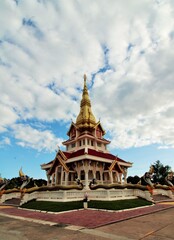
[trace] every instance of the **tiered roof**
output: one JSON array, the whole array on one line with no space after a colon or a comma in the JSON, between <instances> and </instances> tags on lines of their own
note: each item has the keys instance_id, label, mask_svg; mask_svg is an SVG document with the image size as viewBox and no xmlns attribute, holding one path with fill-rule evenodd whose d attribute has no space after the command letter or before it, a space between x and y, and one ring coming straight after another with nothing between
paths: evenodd
<instances>
[{"instance_id":1,"label":"tiered roof","mask_svg":"<svg viewBox=\"0 0 174 240\"><path fill-rule=\"evenodd\" d=\"M103 162L113 163L115 163L110 165L112 165L111 168L115 166L116 162L117 163L121 165L131 165L131 163L124 160L112 154L108 153L100 152L93 149L88 149L88 153L87 151L86 153L84 148L79 150L78 150L74 152L68 152L59 150L59 151L57 154L55 159L48 163L47 164L43 164L41 165L43 169L51 168L50 167L50 165L54 165L57 160L59 160L60 164L66 169L64 170L68 170L67 167L68 162L73 162L72 160L75 158L86 155L86 160L87 158L91 159L92 155L94 157L100 158L102 160L103 158ZM62 155L60 152L60 151L66 156L66 160L65 158L63 159ZM74 161L78 161L77 159ZM95 160L94 158L93 160ZM65 165L66 163L66 167Z\"/></svg>"},{"instance_id":2,"label":"tiered roof","mask_svg":"<svg viewBox=\"0 0 174 240\"><path fill-rule=\"evenodd\" d=\"M70 170L67 164L74 162L85 159L90 159L94 161L99 161L103 162L108 163L108 171L112 171L114 167L119 172L121 172L120 164L127 167L131 167L132 163L124 161L124 160L110 153L103 151L98 150L93 148L95 147L85 146L82 148L69 151L63 151L59 150L54 160L46 164L41 165L42 169L47 170L49 175L51 173L58 162L62 165L66 172ZM111 142L103 138L105 132L101 125L100 121L96 122L96 120L92 112L90 100L86 83L86 75L84 75L84 85L80 107L80 111L76 119L76 123L72 122L67 134L69 137L74 129L78 132L78 140L84 137L92 138L98 142L101 142L106 145ZM62 144L69 146L72 142L77 141L77 137L71 137ZM99 129L101 133L101 135L99 138L93 133Z\"/></svg>"}]
</instances>

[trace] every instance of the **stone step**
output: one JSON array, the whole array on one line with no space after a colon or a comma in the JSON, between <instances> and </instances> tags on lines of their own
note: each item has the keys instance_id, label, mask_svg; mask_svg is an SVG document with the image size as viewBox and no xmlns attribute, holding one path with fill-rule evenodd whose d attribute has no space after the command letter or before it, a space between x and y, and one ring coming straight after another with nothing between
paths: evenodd
<instances>
[{"instance_id":1,"label":"stone step","mask_svg":"<svg viewBox=\"0 0 174 240\"><path fill-rule=\"evenodd\" d=\"M4 204L16 206L19 206L21 201L21 199L19 198L11 198L13 199L9 199L4 202Z\"/></svg>"},{"instance_id":2,"label":"stone step","mask_svg":"<svg viewBox=\"0 0 174 240\"><path fill-rule=\"evenodd\" d=\"M156 202L169 201L171 201L171 197L170 199L168 196L161 194L156 194L152 196L155 203Z\"/></svg>"}]
</instances>

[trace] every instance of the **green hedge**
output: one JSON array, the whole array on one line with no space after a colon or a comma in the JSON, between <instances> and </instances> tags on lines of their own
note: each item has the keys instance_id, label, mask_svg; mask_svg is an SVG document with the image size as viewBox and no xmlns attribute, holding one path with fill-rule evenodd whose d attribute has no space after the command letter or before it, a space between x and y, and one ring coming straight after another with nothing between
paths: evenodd
<instances>
[{"instance_id":1,"label":"green hedge","mask_svg":"<svg viewBox=\"0 0 174 240\"><path fill-rule=\"evenodd\" d=\"M88 207L93 208L99 209L114 210L121 210L125 209L134 208L142 206L151 205L152 203L147 201L143 199L131 199L129 200L125 200L109 201L90 201L88 205Z\"/></svg>"},{"instance_id":2,"label":"green hedge","mask_svg":"<svg viewBox=\"0 0 174 240\"><path fill-rule=\"evenodd\" d=\"M35 209L44 211L57 212L72 210L77 209L82 209L83 207L83 201L65 202L58 202L40 201L31 201L21 206L22 208ZM151 205L152 203L147 201L143 199L129 199L131 200L127 200L107 201L96 201L92 200L88 202L88 208L104 209L109 210L119 210L133 208L142 206Z\"/></svg>"}]
</instances>

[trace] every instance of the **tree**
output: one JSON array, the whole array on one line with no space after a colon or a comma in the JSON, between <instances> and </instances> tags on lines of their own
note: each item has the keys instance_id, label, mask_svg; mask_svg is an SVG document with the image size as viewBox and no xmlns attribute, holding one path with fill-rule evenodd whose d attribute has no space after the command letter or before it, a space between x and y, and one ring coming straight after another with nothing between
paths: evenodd
<instances>
[{"instance_id":1,"label":"tree","mask_svg":"<svg viewBox=\"0 0 174 240\"><path fill-rule=\"evenodd\" d=\"M156 183L164 184L164 180L167 175L170 170L171 172L171 167L168 165L164 166L158 159L153 165L154 169L154 172L153 181Z\"/></svg>"},{"instance_id":2,"label":"tree","mask_svg":"<svg viewBox=\"0 0 174 240\"><path fill-rule=\"evenodd\" d=\"M132 183L133 181L133 177L132 176L128 176L127 179L127 183Z\"/></svg>"},{"instance_id":3,"label":"tree","mask_svg":"<svg viewBox=\"0 0 174 240\"><path fill-rule=\"evenodd\" d=\"M127 179L127 183L137 184L140 180L140 177L136 175L133 177L134 176L129 176Z\"/></svg>"}]
</instances>

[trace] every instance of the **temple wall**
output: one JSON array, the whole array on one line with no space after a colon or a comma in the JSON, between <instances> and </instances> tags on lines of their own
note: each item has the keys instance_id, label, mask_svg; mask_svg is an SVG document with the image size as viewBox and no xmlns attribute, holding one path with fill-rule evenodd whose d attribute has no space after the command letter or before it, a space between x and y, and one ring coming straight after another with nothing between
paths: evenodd
<instances>
[{"instance_id":1,"label":"temple wall","mask_svg":"<svg viewBox=\"0 0 174 240\"><path fill-rule=\"evenodd\" d=\"M7 194L5 192L0 198L0 203L2 203L6 201L7 200L14 198L21 198L21 205L31 200L35 199L39 201L58 201L62 202L75 201L82 201L84 198L84 196L87 192L88 196L88 200L101 200L105 201L112 200L112 201L116 200L131 199L139 197L143 198L149 201L153 201L153 197L155 195L162 194L169 197L170 199L174 199L174 195L171 190L158 189L154 189L154 193L153 196L152 196L148 190L142 191L144 190L138 189L112 189L104 190L106 189L88 190L76 190L72 189L72 190L46 191L37 191L30 193L25 192L21 196L21 192L15 192Z\"/></svg>"},{"instance_id":2,"label":"temple wall","mask_svg":"<svg viewBox=\"0 0 174 240\"><path fill-rule=\"evenodd\" d=\"M122 173L117 172L116 170L111 171L107 170L104 170L105 167L103 162L90 160L91 159L85 159L87 160L83 160L76 162L75 163L76 167L75 165L74 171L67 172L62 168L64 167L56 166L55 171L51 176L47 176L48 180L48 184L49 186L60 185L65 185L63 186L76 184L76 178L80 179L83 184L87 189L88 187L90 182L94 179L96 179L97 183L100 184L121 183L126 183L127 170ZM124 177L125 180L121 179ZM123 171L126 168L124 167Z\"/></svg>"},{"instance_id":3,"label":"temple wall","mask_svg":"<svg viewBox=\"0 0 174 240\"><path fill-rule=\"evenodd\" d=\"M62 202L73 201L80 201L84 199L84 196L86 192L86 190L78 191L80 190L69 190L67 191L47 191L41 192L25 193L25 194L21 203L22 204L29 201L33 199L37 199L39 201L58 201ZM131 199L136 198L136 196L134 194L134 190L132 189L126 189L122 190L118 189L104 190L101 189L93 191L92 190L88 190L87 192L89 200L112 200Z\"/></svg>"}]
</instances>

